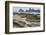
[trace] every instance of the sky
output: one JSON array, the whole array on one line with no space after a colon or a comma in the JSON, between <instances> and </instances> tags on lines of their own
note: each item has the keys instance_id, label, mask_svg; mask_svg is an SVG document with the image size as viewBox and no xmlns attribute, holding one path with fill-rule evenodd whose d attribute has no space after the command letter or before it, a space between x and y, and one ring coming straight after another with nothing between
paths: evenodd
<instances>
[{"instance_id":1,"label":"sky","mask_svg":"<svg viewBox=\"0 0 46 35\"><path fill-rule=\"evenodd\" d=\"M25 10L29 10L29 8L36 10L40 10L40 8L36 7L13 7L13 12L19 12L19 9L23 9L25 12Z\"/></svg>"}]
</instances>

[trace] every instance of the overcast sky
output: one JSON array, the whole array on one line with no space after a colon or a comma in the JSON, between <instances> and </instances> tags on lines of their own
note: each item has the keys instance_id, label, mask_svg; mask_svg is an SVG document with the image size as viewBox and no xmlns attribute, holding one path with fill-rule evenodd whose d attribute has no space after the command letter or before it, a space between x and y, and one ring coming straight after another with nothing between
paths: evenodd
<instances>
[{"instance_id":1,"label":"overcast sky","mask_svg":"<svg viewBox=\"0 0 46 35\"><path fill-rule=\"evenodd\" d=\"M19 12L19 9L23 9L25 12L25 10L29 10L29 8L36 10L40 10L40 8L36 7L13 7L13 12Z\"/></svg>"}]
</instances>

